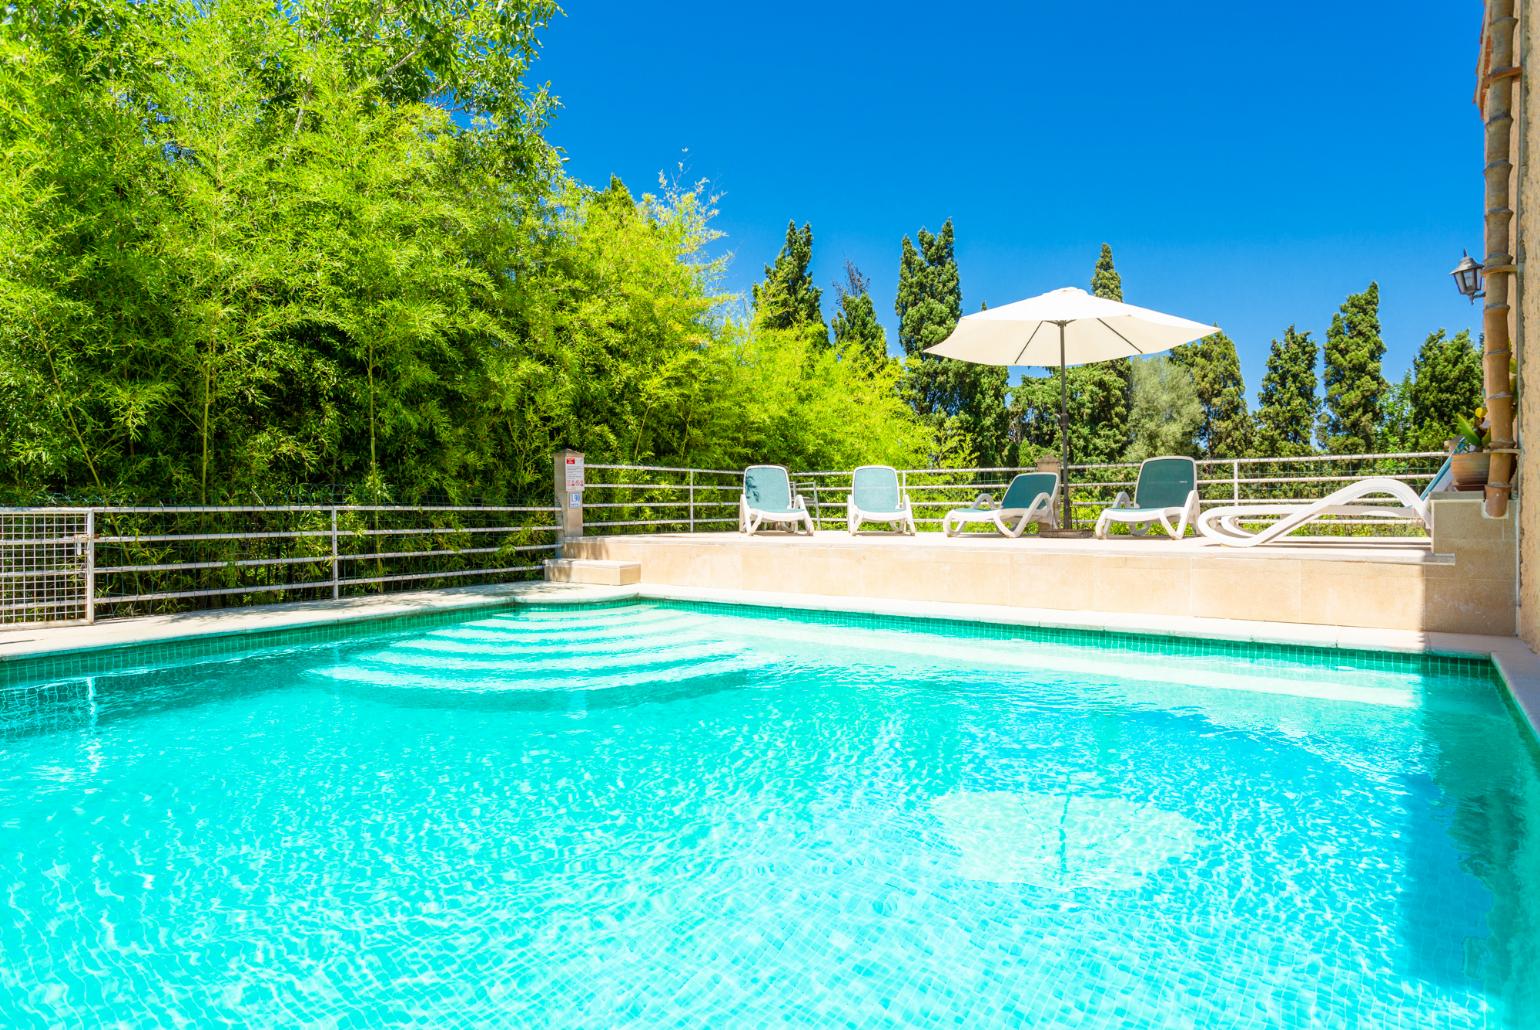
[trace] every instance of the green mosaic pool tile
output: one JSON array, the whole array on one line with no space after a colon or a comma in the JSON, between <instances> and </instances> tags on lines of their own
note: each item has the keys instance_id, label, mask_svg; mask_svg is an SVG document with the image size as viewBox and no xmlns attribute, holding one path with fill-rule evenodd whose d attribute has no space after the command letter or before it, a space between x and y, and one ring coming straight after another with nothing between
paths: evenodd
<instances>
[{"instance_id":1,"label":"green mosaic pool tile","mask_svg":"<svg viewBox=\"0 0 1540 1030\"><path fill-rule=\"evenodd\" d=\"M954 638L1029 641L1124 653L1147 653L1151 655L1232 658L1262 665L1312 665L1323 669L1348 664L1356 668L1397 672L1469 675L1496 674L1491 662L1486 656L1401 652L1383 652L1364 649L1227 640L1149 633L1015 625L946 618L819 610L789 609L754 604L660 600L648 602L657 606L710 614L736 614L760 618L776 618L855 628L903 630L919 628Z\"/></svg>"},{"instance_id":2,"label":"green mosaic pool tile","mask_svg":"<svg viewBox=\"0 0 1540 1030\"><path fill-rule=\"evenodd\" d=\"M575 603L527 603L509 598L454 609L344 620L315 625L255 631L243 630L144 644L130 644L34 657L0 658L0 686L106 674L157 665L225 659L258 651L302 648L420 631L479 617L492 610L581 612L644 605L703 614L733 615L866 629L921 630L958 639L1017 640L1127 654L1147 654L1165 657L1210 657L1244 661L1262 668L1328 668L1341 666L1408 673L1432 673L1497 679L1491 660L1478 656L1405 653L1094 630L1012 625L947 618L783 608L769 605L671 600L621 599Z\"/></svg>"}]
</instances>

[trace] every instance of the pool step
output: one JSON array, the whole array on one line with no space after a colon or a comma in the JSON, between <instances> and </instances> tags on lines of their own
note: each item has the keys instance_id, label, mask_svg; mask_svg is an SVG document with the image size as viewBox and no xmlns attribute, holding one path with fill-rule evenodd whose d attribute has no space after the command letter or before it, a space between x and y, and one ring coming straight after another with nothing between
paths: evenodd
<instances>
[{"instance_id":1,"label":"pool step","mask_svg":"<svg viewBox=\"0 0 1540 1030\"><path fill-rule=\"evenodd\" d=\"M547 559L544 563L544 579L549 582L615 586L632 585L640 581L640 563L635 561L587 559Z\"/></svg>"}]
</instances>

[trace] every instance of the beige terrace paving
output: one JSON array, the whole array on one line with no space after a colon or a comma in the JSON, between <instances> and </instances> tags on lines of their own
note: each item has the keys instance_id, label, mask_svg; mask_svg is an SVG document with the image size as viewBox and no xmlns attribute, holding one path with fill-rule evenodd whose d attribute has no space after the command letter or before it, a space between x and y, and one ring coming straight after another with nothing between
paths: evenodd
<instances>
[{"instance_id":1,"label":"beige terrace paving","mask_svg":"<svg viewBox=\"0 0 1540 1030\"><path fill-rule=\"evenodd\" d=\"M1433 542L1410 539L1232 548L1197 539L1129 538L1098 540L922 534L912 537L821 532L814 535L713 533L589 536L565 541L566 559L638 562L641 585L711 588L1076 611L1265 621L1320 626L1507 635L1513 634L1515 542L1512 520L1483 519L1477 497L1438 498Z\"/></svg>"}]
</instances>

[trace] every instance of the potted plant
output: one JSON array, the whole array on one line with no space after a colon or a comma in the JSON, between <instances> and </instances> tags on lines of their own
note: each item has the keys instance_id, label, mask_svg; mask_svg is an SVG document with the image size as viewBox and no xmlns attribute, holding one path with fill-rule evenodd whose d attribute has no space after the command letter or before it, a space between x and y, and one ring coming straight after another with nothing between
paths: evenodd
<instances>
[{"instance_id":1,"label":"potted plant","mask_svg":"<svg viewBox=\"0 0 1540 1030\"><path fill-rule=\"evenodd\" d=\"M1451 473L1455 489L1461 491L1484 490L1488 480L1490 461L1490 428L1484 408L1477 407L1474 419L1468 419L1463 416L1456 416L1456 437L1449 442L1451 457Z\"/></svg>"}]
</instances>

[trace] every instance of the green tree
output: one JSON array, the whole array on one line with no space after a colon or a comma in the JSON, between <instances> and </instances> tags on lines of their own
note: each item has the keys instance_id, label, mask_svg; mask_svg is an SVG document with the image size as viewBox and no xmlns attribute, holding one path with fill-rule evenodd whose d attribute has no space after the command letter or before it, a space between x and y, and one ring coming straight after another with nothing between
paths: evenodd
<instances>
[{"instance_id":1,"label":"green tree","mask_svg":"<svg viewBox=\"0 0 1540 1030\"><path fill-rule=\"evenodd\" d=\"M1204 420L1204 412L1191 372L1186 365L1163 355L1132 361L1132 380L1129 425L1131 439L1126 460L1135 461L1161 455L1197 455L1199 448L1196 439Z\"/></svg>"},{"instance_id":2,"label":"green tree","mask_svg":"<svg viewBox=\"0 0 1540 1030\"><path fill-rule=\"evenodd\" d=\"M821 290L814 285L809 270L813 240L810 224L806 224L799 230L793 221L788 223L785 244L772 265L765 266L765 280L752 288L756 321L767 329L785 329L816 326L826 342L828 338L821 311Z\"/></svg>"},{"instance_id":3,"label":"green tree","mask_svg":"<svg viewBox=\"0 0 1540 1030\"><path fill-rule=\"evenodd\" d=\"M1252 450L1256 456L1301 456L1312 452L1312 434L1318 419L1320 404L1317 392L1319 348L1308 332L1300 333L1290 324L1281 340L1272 341L1259 393Z\"/></svg>"},{"instance_id":4,"label":"green tree","mask_svg":"<svg viewBox=\"0 0 1540 1030\"><path fill-rule=\"evenodd\" d=\"M923 352L948 337L961 317L961 289L955 258L953 225L949 218L937 235L921 228L914 243L906 236L902 242L899 280L895 308L899 321L899 339L906 356L903 393L913 409L943 432L963 437L979 462L989 466L1005 460L1011 443L1005 402L1008 379L1007 369L934 356Z\"/></svg>"},{"instance_id":5,"label":"green tree","mask_svg":"<svg viewBox=\"0 0 1540 1030\"><path fill-rule=\"evenodd\" d=\"M1084 427L1085 441L1075 448L1076 460L1090 462L1120 460L1127 446L1129 438L1128 420L1133 368L1131 359L1116 359L1075 367L1069 371L1072 401L1071 421ZM1121 302L1123 298L1121 279L1114 267L1111 246L1103 242L1091 279L1091 291L1094 296Z\"/></svg>"},{"instance_id":6,"label":"green tree","mask_svg":"<svg viewBox=\"0 0 1540 1030\"><path fill-rule=\"evenodd\" d=\"M1327 333L1324 354L1325 405L1320 425L1319 438L1323 448L1334 453L1364 453L1374 447L1380 420L1380 400L1388 386L1380 370L1384 349L1378 315L1379 293L1377 283L1371 283L1364 292L1349 295L1334 317Z\"/></svg>"},{"instance_id":7,"label":"green tree","mask_svg":"<svg viewBox=\"0 0 1540 1030\"><path fill-rule=\"evenodd\" d=\"M1239 360L1233 341L1222 331L1197 341L1174 348L1171 357L1187 369L1192 378L1198 399L1203 409L1203 419L1197 434L1200 456L1206 458L1230 458L1244 456L1249 451L1252 423L1247 406L1245 385Z\"/></svg>"},{"instance_id":8,"label":"green tree","mask_svg":"<svg viewBox=\"0 0 1540 1030\"><path fill-rule=\"evenodd\" d=\"M1398 381L1390 385L1381 401L1381 421L1376 442L1376 448L1386 452L1396 452L1420 449L1417 443L1418 435L1411 399L1414 387L1412 373L1408 372Z\"/></svg>"},{"instance_id":9,"label":"green tree","mask_svg":"<svg viewBox=\"0 0 1540 1030\"><path fill-rule=\"evenodd\" d=\"M547 498L551 449L572 443L600 460L721 467L760 461L847 468L852 461L917 462L946 445L896 394L897 369L859 369L816 340L821 323L780 330L741 324L718 289L722 262L707 258L714 202L701 185L635 196L618 180L597 191L567 178L542 134L543 90L521 83L550 4L480 0L412 0L386 8L356 0L292 9L262 0L166 0L153 4L36 0L0 20L0 380L7 431L0 446L0 495L17 502L63 497L219 502L316 498L513 503Z\"/></svg>"},{"instance_id":10,"label":"green tree","mask_svg":"<svg viewBox=\"0 0 1540 1030\"><path fill-rule=\"evenodd\" d=\"M1481 348L1472 339L1468 331L1461 331L1450 337L1441 329L1427 337L1415 358L1407 391L1410 410L1411 429L1405 438L1406 445L1417 450L1441 448L1445 440L1453 435L1456 416L1470 418L1483 399L1483 372Z\"/></svg>"},{"instance_id":11,"label":"green tree","mask_svg":"<svg viewBox=\"0 0 1540 1030\"><path fill-rule=\"evenodd\" d=\"M847 261L845 282L834 285L838 296L838 306L832 324L833 338L837 351L872 365L880 365L888 362L887 344L884 330L876 316L874 304L869 291L869 281L853 263Z\"/></svg>"}]
</instances>

